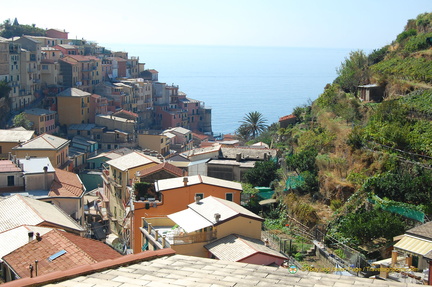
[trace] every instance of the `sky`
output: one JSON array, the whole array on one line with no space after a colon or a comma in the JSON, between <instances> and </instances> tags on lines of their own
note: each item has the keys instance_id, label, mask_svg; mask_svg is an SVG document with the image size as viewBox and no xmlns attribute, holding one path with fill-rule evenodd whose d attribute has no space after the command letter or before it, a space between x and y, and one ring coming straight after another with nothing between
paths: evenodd
<instances>
[{"instance_id":1,"label":"sky","mask_svg":"<svg viewBox=\"0 0 432 287\"><path fill-rule=\"evenodd\" d=\"M103 46L122 43L133 44L179 45L255 46L267 46L365 49L376 49L391 43L403 29L409 19L415 19L420 13L432 12L432 0L249 0L127 0L123 1L105 0L76 0L71 3L51 0L22 0L18 1L2 1L0 8L0 21L17 18L20 24L34 24L38 27L63 29L70 33L68 37L95 41Z\"/></svg>"}]
</instances>

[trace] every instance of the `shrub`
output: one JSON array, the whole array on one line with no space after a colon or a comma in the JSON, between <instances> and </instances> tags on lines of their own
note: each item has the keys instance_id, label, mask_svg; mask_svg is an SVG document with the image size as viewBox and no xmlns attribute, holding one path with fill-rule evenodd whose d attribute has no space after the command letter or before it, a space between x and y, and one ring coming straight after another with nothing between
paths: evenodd
<instances>
[{"instance_id":1,"label":"shrub","mask_svg":"<svg viewBox=\"0 0 432 287\"><path fill-rule=\"evenodd\" d=\"M330 207L333 210L331 211L335 211L337 210L341 207L343 206L343 202L340 200L338 199L334 199L336 200L331 200Z\"/></svg>"},{"instance_id":2,"label":"shrub","mask_svg":"<svg viewBox=\"0 0 432 287\"><path fill-rule=\"evenodd\" d=\"M304 255L302 253L298 252L294 255L295 260L300 261L302 261L304 259Z\"/></svg>"}]
</instances>

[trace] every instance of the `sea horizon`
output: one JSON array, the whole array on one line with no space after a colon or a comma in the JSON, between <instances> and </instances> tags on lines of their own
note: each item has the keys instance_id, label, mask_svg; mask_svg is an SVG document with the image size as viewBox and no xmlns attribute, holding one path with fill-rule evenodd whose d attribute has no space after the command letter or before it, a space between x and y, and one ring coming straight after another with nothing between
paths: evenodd
<instances>
[{"instance_id":1,"label":"sea horizon","mask_svg":"<svg viewBox=\"0 0 432 287\"><path fill-rule=\"evenodd\" d=\"M145 64L145 69L156 69L159 73L159 81L180 86L179 90L185 93L190 98L204 102L206 107L212 108L212 129L214 134L223 134L234 133L243 118L248 112L255 111L261 112L269 125L278 121L280 117L291 114L295 107L306 105L317 98L323 91L326 85L333 82L337 75L336 70L352 50L351 49L249 46L176 45L137 44L105 44L106 49L128 52L129 57L134 56L139 57L140 62Z\"/></svg>"}]
</instances>

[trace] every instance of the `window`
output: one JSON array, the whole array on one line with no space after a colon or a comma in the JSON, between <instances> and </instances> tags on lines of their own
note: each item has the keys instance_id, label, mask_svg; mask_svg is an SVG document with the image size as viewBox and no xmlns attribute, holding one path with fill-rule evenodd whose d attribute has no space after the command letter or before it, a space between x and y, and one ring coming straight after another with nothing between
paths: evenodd
<instances>
[{"instance_id":1,"label":"window","mask_svg":"<svg viewBox=\"0 0 432 287\"><path fill-rule=\"evenodd\" d=\"M226 193L225 195L225 199L229 201L233 201L233 193Z\"/></svg>"},{"instance_id":2,"label":"window","mask_svg":"<svg viewBox=\"0 0 432 287\"><path fill-rule=\"evenodd\" d=\"M14 176L8 176L7 179L7 183L8 181L7 185L10 186L14 186Z\"/></svg>"}]
</instances>

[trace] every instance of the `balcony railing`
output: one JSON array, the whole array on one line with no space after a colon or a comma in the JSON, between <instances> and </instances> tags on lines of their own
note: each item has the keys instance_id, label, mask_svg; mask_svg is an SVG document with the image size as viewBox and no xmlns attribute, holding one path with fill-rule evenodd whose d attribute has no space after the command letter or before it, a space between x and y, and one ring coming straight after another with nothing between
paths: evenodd
<instances>
[{"instance_id":1,"label":"balcony railing","mask_svg":"<svg viewBox=\"0 0 432 287\"><path fill-rule=\"evenodd\" d=\"M180 232L176 234L172 228L169 228L173 226L153 226L153 222L149 222L144 218L142 218L142 226L141 231L147 236L151 236L154 241L159 243L161 248L168 248L172 245L181 245L197 243L202 242L208 242L217 239L217 230L203 231L190 233Z\"/></svg>"}]
</instances>

